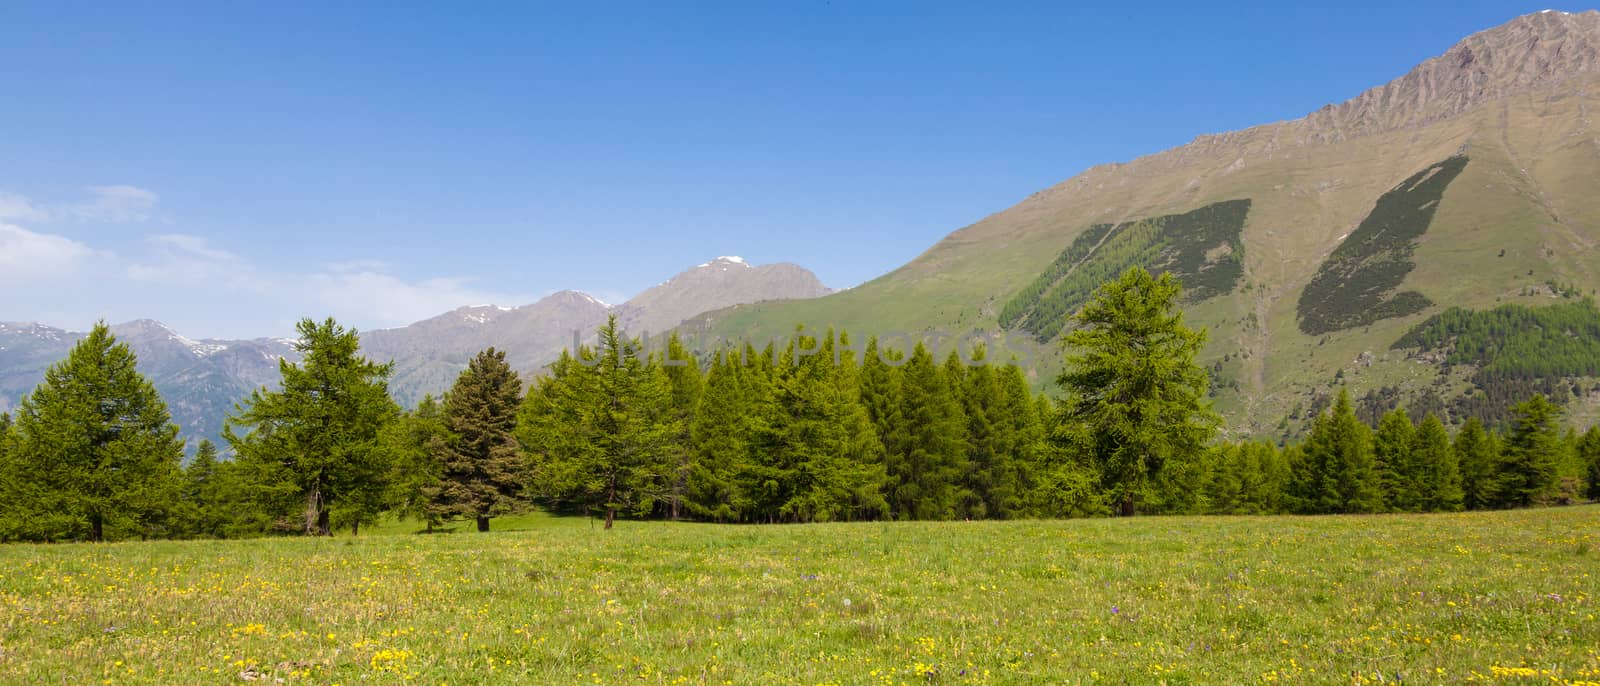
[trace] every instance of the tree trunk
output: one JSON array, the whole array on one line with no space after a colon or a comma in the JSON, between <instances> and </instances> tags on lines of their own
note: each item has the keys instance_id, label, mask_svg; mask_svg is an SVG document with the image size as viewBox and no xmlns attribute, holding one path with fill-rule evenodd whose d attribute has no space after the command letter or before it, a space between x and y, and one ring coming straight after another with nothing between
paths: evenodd
<instances>
[{"instance_id":1,"label":"tree trunk","mask_svg":"<svg viewBox=\"0 0 1600 686\"><path fill-rule=\"evenodd\" d=\"M616 475L611 474L608 484L607 509L604 530L610 530L613 526L615 510L616 482Z\"/></svg>"},{"instance_id":2,"label":"tree trunk","mask_svg":"<svg viewBox=\"0 0 1600 686\"><path fill-rule=\"evenodd\" d=\"M486 516L478 516L476 519L478 532L488 532L490 529L490 518Z\"/></svg>"},{"instance_id":3,"label":"tree trunk","mask_svg":"<svg viewBox=\"0 0 1600 686\"><path fill-rule=\"evenodd\" d=\"M306 535L314 535L318 533L317 526L321 511L321 498L320 489L314 488L307 493L306 508L304 515L305 527L304 531Z\"/></svg>"},{"instance_id":4,"label":"tree trunk","mask_svg":"<svg viewBox=\"0 0 1600 686\"><path fill-rule=\"evenodd\" d=\"M332 536L330 517L329 513L325 508L319 512L317 523L317 535L328 536Z\"/></svg>"},{"instance_id":5,"label":"tree trunk","mask_svg":"<svg viewBox=\"0 0 1600 686\"><path fill-rule=\"evenodd\" d=\"M1135 516L1136 510L1134 499L1134 494L1131 492L1125 492L1120 505L1120 516L1129 517Z\"/></svg>"},{"instance_id":6,"label":"tree trunk","mask_svg":"<svg viewBox=\"0 0 1600 686\"><path fill-rule=\"evenodd\" d=\"M91 539L92 542L104 542L103 518L99 513L90 513Z\"/></svg>"},{"instance_id":7,"label":"tree trunk","mask_svg":"<svg viewBox=\"0 0 1600 686\"><path fill-rule=\"evenodd\" d=\"M359 535L359 521L353 521L351 525L351 533L352 537Z\"/></svg>"}]
</instances>

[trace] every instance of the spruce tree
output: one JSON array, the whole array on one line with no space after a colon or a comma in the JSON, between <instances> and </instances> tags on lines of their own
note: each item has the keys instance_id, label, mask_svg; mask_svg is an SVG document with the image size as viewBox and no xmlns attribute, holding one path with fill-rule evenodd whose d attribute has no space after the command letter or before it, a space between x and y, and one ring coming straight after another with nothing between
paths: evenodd
<instances>
[{"instance_id":1,"label":"spruce tree","mask_svg":"<svg viewBox=\"0 0 1600 686\"><path fill-rule=\"evenodd\" d=\"M1375 465L1385 510L1405 512L1420 510L1420 496L1412 454L1416 432L1408 413L1402 409L1396 408L1383 415L1379 422L1374 436L1373 449Z\"/></svg>"},{"instance_id":2,"label":"spruce tree","mask_svg":"<svg viewBox=\"0 0 1600 686\"><path fill-rule=\"evenodd\" d=\"M491 347L477 354L458 378L445 398L443 419L448 433L433 442L442 469L438 484L424 490L430 501L429 511L440 518L462 517L475 520L478 532L488 532L492 517L509 513L518 507L524 469L519 447L514 433L521 400L522 381L506 362L504 352Z\"/></svg>"},{"instance_id":3,"label":"spruce tree","mask_svg":"<svg viewBox=\"0 0 1600 686\"><path fill-rule=\"evenodd\" d=\"M1458 432L1453 445L1453 449L1461 473L1464 509L1473 510L1484 509L1496 506L1494 483L1500 457L1495 437L1486 430L1478 417L1469 417Z\"/></svg>"},{"instance_id":4,"label":"spruce tree","mask_svg":"<svg viewBox=\"0 0 1600 686\"><path fill-rule=\"evenodd\" d=\"M891 479L889 505L896 519L955 519L965 496L962 480L967 467L962 410L942 368L935 362L926 347L919 342L902 369L898 407L886 446L887 456L886 465Z\"/></svg>"},{"instance_id":5,"label":"spruce tree","mask_svg":"<svg viewBox=\"0 0 1600 686\"><path fill-rule=\"evenodd\" d=\"M179 507L183 446L165 405L151 384L136 370L137 358L126 344L117 342L103 321L73 347L67 358L49 368L42 383L18 404L11 450L20 501L12 505L24 536L49 540L80 539L99 541L124 535L155 536L171 534L169 516Z\"/></svg>"},{"instance_id":6,"label":"spruce tree","mask_svg":"<svg viewBox=\"0 0 1600 686\"><path fill-rule=\"evenodd\" d=\"M1547 504L1554 495L1557 484L1557 471L1563 447L1560 426L1560 410L1540 394L1515 406L1513 423L1505 442L1504 451L1495 480L1496 501L1502 506L1525 507L1537 504Z\"/></svg>"},{"instance_id":7,"label":"spruce tree","mask_svg":"<svg viewBox=\"0 0 1600 686\"><path fill-rule=\"evenodd\" d=\"M1121 516L1132 516L1141 497L1176 510L1196 489L1194 468L1217 429L1218 419L1205 403L1208 376L1194 360L1206 340L1205 332L1187 328L1177 304L1183 288L1168 272L1157 278L1138 266L1128 269L1118 280L1105 284L1073 319L1077 326L1062 339L1069 355L1057 382L1068 394L1062 419L1081 424L1089 432L1087 447Z\"/></svg>"},{"instance_id":8,"label":"spruce tree","mask_svg":"<svg viewBox=\"0 0 1600 686\"><path fill-rule=\"evenodd\" d=\"M1447 430L1437 415L1429 413L1416 430L1412 452L1412 459L1415 466L1416 484L1419 490L1417 509L1428 511L1457 511L1462 509L1464 497L1461 473L1457 456L1451 445Z\"/></svg>"},{"instance_id":9,"label":"spruce tree","mask_svg":"<svg viewBox=\"0 0 1600 686\"><path fill-rule=\"evenodd\" d=\"M1341 389L1334 406L1314 421L1312 429L1302 447L1303 455L1293 477L1292 495L1296 511L1312 514L1348 513L1367 513L1381 511L1384 503L1374 464L1371 430L1357 418L1346 391Z\"/></svg>"},{"instance_id":10,"label":"spruce tree","mask_svg":"<svg viewBox=\"0 0 1600 686\"><path fill-rule=\"evenodd\" d=\"M279 360L280 388L275 391L256 389L227 421L223 434L231 443L259 506L275 516L274 529L298 530L308 535L331 535L335 518L354 527L377 517L387 495L388 457L380 442L380 434L399 412L388 394L387 381L393 365L373 363L359 354L359 335L330 318L321 323L305 318L296 326L300 336L294 347L303 356L299 364Z\"/></svg>"},{"instance_id":11,"label":"spruce tree","mask_svg":"<svg viewBox=\"0 0 1600 686\"><path fill-rule=\"evenodd\" d=\"M905 357L902 351L880 348L878 340L874 337L869 338L859 374L861 401L874 425L880 440L887 449L894 429L901 421L899 417L902 369Z\"/></svg>"}]
</instances>

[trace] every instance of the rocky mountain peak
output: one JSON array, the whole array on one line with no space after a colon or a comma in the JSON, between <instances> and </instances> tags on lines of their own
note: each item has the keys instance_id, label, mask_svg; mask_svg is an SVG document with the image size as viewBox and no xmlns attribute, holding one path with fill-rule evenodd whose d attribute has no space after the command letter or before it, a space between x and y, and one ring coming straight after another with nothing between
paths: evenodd
<instances>
[{"instance_id":1,"label":"rocky mountain peak","mask_svg":"<svg viewBox=\"0 0 1600 686\"><path fill-rule=\"evenodd\" d=\"M1500 26L1468 36L1440 56L1428 59L1400 78L1366 92L1342 104L1328 106L1308 116L1306 122L1327 135L1353 136L1417 125L1458 114L1489 101L1558 84L1570 78L1600 72L1600 10L1577 13L1546 11L1522 16Z\"/></svg>"}]
</instances>

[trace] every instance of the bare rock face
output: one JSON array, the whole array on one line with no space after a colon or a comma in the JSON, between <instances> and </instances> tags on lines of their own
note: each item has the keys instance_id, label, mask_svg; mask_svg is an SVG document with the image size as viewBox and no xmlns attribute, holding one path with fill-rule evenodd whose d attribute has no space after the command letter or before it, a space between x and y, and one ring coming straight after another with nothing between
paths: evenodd
<instances>
[{"instance_id":1,"label":"bare rock face","mask_svg":"<svg viewBox=\"0 0 1600 686\"><path fill-rule=\"evenodd\" d=\"M1425 61L1399 79L1370 90L1349 101L1321 109L1302 120L1317 138L1330 141L1422 124L1461 113L1492 100L1560 84L1573 77L1600 71L1600 10L1573 14L1553 10L1522 16L1504 25L1469 36L1440 56Z\"/></svg>"}]
</instances>

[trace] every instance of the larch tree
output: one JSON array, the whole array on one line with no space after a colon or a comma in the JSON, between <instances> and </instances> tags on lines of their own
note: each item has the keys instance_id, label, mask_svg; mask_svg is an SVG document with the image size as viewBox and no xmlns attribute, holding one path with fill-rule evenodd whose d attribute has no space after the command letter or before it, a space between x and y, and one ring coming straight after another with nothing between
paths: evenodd
<instances>
[{"instance_id":1,"label":"larch tree","mask_svg":"<svg viewBox=\"0 0 1600 686\"><path fill-rule=\"evenodd\" d=\"M918 343L900 371L898 403L885 447L887 469L890 479L889 505L896 519L940 520L958 517L961 503L965 501L963 481L967 465L964 416L956 394L941 368L923 344Z\"/></svg>"},{"instance_id":2,"label":"larch tree","mask_svg":"<svg viewBox=\"0 0 1600 686\"><path fill-rule=\"evenodd\" d=\"M705 385L705 379L699 361L674 332L669 337L663 359L657 361L663 368L670 390L670 406L679 432L671 438L672 454L669 458L668 491L666 500L667 514L670 519L677 520L686 508L684 503L695 452L692 430Z\"/></svg>"},{"instance_id":3,"label":"larch tree","mask_svg":"<svg viewBox=\"0 0 1600 686\"><path fill-rule=\"evenodd\" d=\"M564 354L525 405L523 415L528 424L521 434L538 486L545 496L559 502L572 502L590 512L604 512L606 529L612 528L618 511L640 515L647 514L668 494L672 440L680 432L671 404L671 388L662 367L647 360L639 340L625 337L613 314L599 330L598 346Z\"/></svg>"},{"instance_id":4,"label":"larch tree","mask_svg":"<svg viewBox=\"0 0 1600 686\"><path fill-rule=\"evenodd\" d=\"M1437 415L1429 412L1416 430L1412 452L1416 478L1414 482L1418 492L1417 509L1428 511L1458 511L1462 509L1464 498L1461 473L1457 456L1451 445L1447 430Z\"/></svg>"},{"instance_id":5,"label":"larch tree","mask_svg":"<svg viewBox=\"0 0 1600 686\"><path fill-rule=\"evenodd\" d=\"M42 383L20 402L16 412L11 459L19 502L13 503L13 517L22 517L20 529L28 538L105 540L109 537L168 535L171 514L180 508L182 444L165 404L152 386L138 371L136 356L126 344L117 342L103 321L73 347L67 358L49 368Z\"/></svg>"},{"instance_id":6,"label":"larch tree","mask_svg":"<svg viewBox=\"0 0 1600 686\"><path fill-rule=\"evenodd\" d=\"M1392 511L1416 511L1421 509L1418 476L1413 461L1413 449L1415 442L1415 428L1406 410L1395 408L1382 416L1375 431L1373 445L1374 461L1385 509Z\"/></svg>"},{"instance_id":7,"label":"larch tree","mask_svg":"<svg viewBox=\"0 0 1600 686\"><path fill-rule=\"evenodd\" d=\"M1195 490L1182 483L1154 490L1168 471L1183 474L1192 470L1216 432L1219 420L1205 402L1208 375L1194 360L1206 340L1205 331L1187 328L1177 304L1183 288L1168 272L1156 278L1142 267L1133 267L1102 287L1072 320L1076 327L1062 339L1068 356L1056 383L1067 393L1060 420L1081 425L1090 455L1119 514L1135 515L1140 498L1168 499Z\"/></svg>"},{"instance_id":8,"label":"larch tree","mask_svg":"<svg viewBox=\"0 0 1600 686\"><path fill-rule=\"evenodd\" d=\"M1591 500L1600 500L1600 424L1589 428L1579 440L1577 448L1578 454L1586 469L1586 496Z\"/></svg>"},{"instance_id":9,"label":"larch tree","mask_svg":"<svg viewBox=\"0 0 1600 686\"><path fill-rule=\"evenodd\" d=\"M381 445L381 432L400 412L388 394L387 381L393 365L373 363L360 355L358 334L329 318L321 323L305 318L296 326L300 336L294 347L303 356L299 364L280 359L280 390L256 389L228 420L224 430L261 501L279 518L278 527L311 535L331 535L335 510L353 528L376 517L387 493L388 457ZM299 526L290 524L295 502L302 506Z\"/></svg>"},{"instance_id":10,"label":"larch tree","mask_svg":"<svg viewBox=\"0 0 1600 686\"><path fill-rule=\"evenodd\" d=\"M1346 391L1342 388L1333 406L1327 413L1317 417L1310 433L1302 445L1291 488L1294 510L1308 514L1367 513L1382 511L1384 504L1381 487L1375 470L1371 430L1357 418Z\"/></svg>"},{"instance_id":11,"label":"larch tree","mask_svg":"<svg viewBox=\"0 0 1600 686\"><path fill-rule=\"evenodd\" d=\"M1500 457L1499 449L1494 435L1488 431L1477 417L1469 417L1457 433L1453 445L1453 449L1461 475L1464 508L1471 510L1483 509L1496 506L1494 484Z\"/></svg>"},{"instance_id":12,"label":"larch tree","mask_svg":"<svg viewBox=\"0 0 1600 686\"><path fill-rule=\"evenodd\" d=\"M431 443L440 463L440 478L435 485L423 488L430 502L429 511L440 518L460 517L475 520L478 532L489 532L491 517L513 512L518 506L524 472L522 454L515 435L522 385L521 379L505 360L505 353L492 347L476 354L444 398L444 422L447 432Z\"/></svg>"},{"instance_id":13,"label":"larch tree","mask_svg":"<svg viewBox=\"0 0 1600 686\"><path fill-rule=\"evenodd\" d=\"M1496 503L1502 506L1521 507L1547 503L1554 494L1557 483L1557 469L1562 456L1563 446L1560 424L1560 409L1540 394L1515 406L1512 426L1506 437L1503 455L1495 481Z\"/></svg>"},{"instance_id":14,"label":"larch tree","mask_svg":"<svg viewBox=\"0 0 1600 686\"><path fill-rule=\"evenodd\" d=\"M432 533L443 521L430 496L437 493L444 471L442 456L446 450L448 434L442 404L431 394L426 394L414 410L404 412L386 427L380 440L390 457L388 509L400 516L423 522L427 532Z\"/></svg>"}]
</instances>

